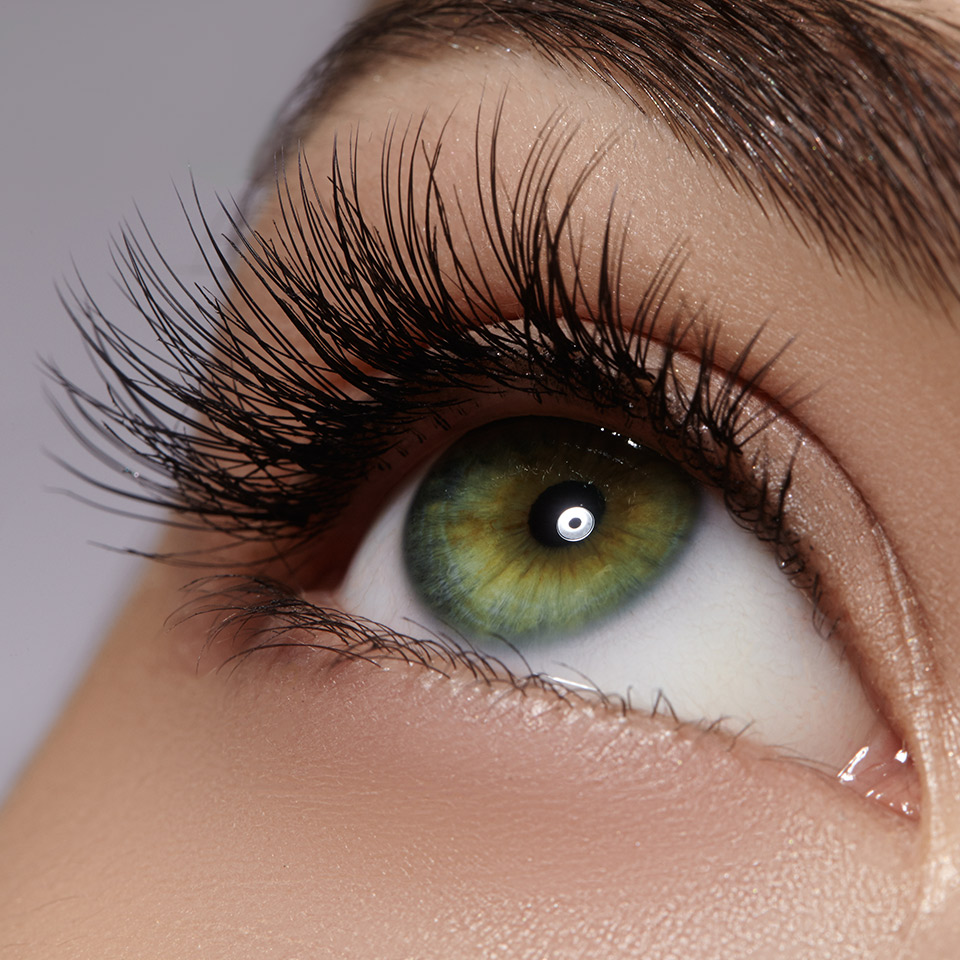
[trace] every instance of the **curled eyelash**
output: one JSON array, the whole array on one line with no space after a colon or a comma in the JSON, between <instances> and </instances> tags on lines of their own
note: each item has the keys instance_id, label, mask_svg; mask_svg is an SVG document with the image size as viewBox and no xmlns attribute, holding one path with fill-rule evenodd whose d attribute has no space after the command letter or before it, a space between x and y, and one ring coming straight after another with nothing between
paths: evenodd
<instances>
[{"instance_id":1,"label":"curled eyelash","mask_svg":"<svg viewBox=\"0 0 960 960\"><path fill-rule=\"evenodd\" d=\"M360 193L360 136L335 145L328 174L330 197L325 200L304 157L298 157L295 180L279 175L274 236L257 231L223 203L233 234L217 238L194 190L197 214L184 212L211 278L211 286L190 288L177 277L144 226L145 239L125 228L115 258L127 298L146 323L148 337L133 337L103 315L83 285L64 301L105 384L102 397L82 389L51 364L49 370L68 398L62 414L83 444L125 483L88 478L102 490L173 512L169 524L218 531L232 541L283 542L288 551L314 541L332 526L356 489L413 433L438 425L465 399L515 392L537 399L572 397L598 413L626 412L699 477L720 489L740 522L777 547L781 565L798 575L801 565L782 519L791 465L769 465L751 442L783 411L756 416L750 405L780 353L764 363L753 362L759 332L720 377L714 365L718 323L675 296L684 257L680 245L668 252L637 302L623 303L622 282L630 220L617 221L611 199L596 278L588 286L581 272L583 237L574 225L575 204L614 138L595 154L563 195L556 195L561 165L577 135L557 113L546 123L513 184L506 181L497 159L503 100L487 128L477 114L474 198L443 183L442 131L431 146L424 126L386 129L380 156L380 195L372 216ZM678 375L680 354L697 362L693 381ZM479 223L466 211L469 200L479 203Z\"/></svg>"}]
</instances>

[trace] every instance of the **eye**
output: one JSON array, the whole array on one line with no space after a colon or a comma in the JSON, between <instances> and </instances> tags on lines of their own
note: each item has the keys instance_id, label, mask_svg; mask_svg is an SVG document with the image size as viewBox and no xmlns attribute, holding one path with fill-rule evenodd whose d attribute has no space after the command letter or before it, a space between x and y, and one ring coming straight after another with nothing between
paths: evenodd
<instances>
[{"instance_id":1,"label":"eye","mask_svg":"<svg viewBox=\"0 0 960 960\"><path fill-rule=\"evenodd\" d=\"M666 710L682 720L740 734L866 785L863 792L888 793L887 766L904 743L871 707L874 698L909 736L906 672L883 667L916 636L898 564L877 518L842 463L795 414L793 379L774 369L787 345L763 342L763 326L742 343L721 342L722 318L680 296L681 254L669 250L648 280L621 295L624 251L611 218L600 264L580 265L578 230L551 222L550 159L541 177L539 146L503 205L476 165L480 214L447 231L428 228L434 211L460 209L460 191L441 185L428 161L427 200L418 193L415 159L434 156L387 132L377 149L383 190L370 211L359 202L357 145L345 170L332 158L332 197L321 197L313 175L279 191L280 241L254 233L236 249L249 278L229 272L239 293L225 302L168 288L134 240L127 242L129 287L153 332L173 355L172 367L107 325L94 304L78 299L76 320L102 366L110 400L99 400L55 374L82 419L122 460L100 455L137 482L129 497L176 510L174 527L199 530L205 562L254 573L234 579L202 611L218 617L203 650L223 639L230 661L264 650L305 648L345 660L426 662L434 648L483 675L599 694L641 711ZM421 480L385 493L400 459L434 446L454 422L453 445ZM609 429L551 418L479 426L494 414L545 411L598 419ZM479 455L491 461L451 497L443 487ZM825 638L814 628L814 608L796 583L816 597L823 621L841 628ZM229 269L230 256L214 244L210 261ZM511 576L536 557L541 576ZM176 402L184 406L172 430L163 422ZM860 663L876 697L866 695L858 677ZM560 195L571 211L579 186ZM192 542L182 555L192 563L200 552ZM457 526L468 532L439 548Z\"/></svg>"},{"instance_id":2,"label":"eye","mask_svg":"<svg viewBox=\"0 0 960 960\"><path fill-rule=\"evenodd\" d=\"M432 634L496 660L512 673L540 675L575 690L592 689L650 711L665 700L682 720L716 722L731 734L744 732L786 753L838 769L875 736L880 722L848 657L815 629L812 602L781 573L769 548L732 519L717 492L702 487L674 463L618 433L578 421L551 417L524 417L496 421L469 432L450 446L419 479L408 484L375 522L356 553L341 591L345 608L401 631Z\"/></svg>"}]
</instances>

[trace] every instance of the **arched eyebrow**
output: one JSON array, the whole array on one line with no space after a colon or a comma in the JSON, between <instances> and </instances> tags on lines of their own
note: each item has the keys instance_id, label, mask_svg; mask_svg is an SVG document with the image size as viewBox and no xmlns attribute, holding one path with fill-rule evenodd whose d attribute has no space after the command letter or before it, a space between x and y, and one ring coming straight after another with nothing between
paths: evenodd
<instances>
[{"instance_id":1,"label":"arched eyebrow","mask_svg":"<svg viewBox=\"0 0 960 960\"><path fill-rule=\"evenodd\" d=\"M753 198L767 212L779 212L807 241L823 244L835 260L898 283L915 295L932 294L940 303L960 298L960 44L956 29L944 23L929 22L862 0L415 0L372 11L309 73L278 116L255 165L254 184L273 178L277 148L294 151L324 108L367 69L382 67L384 56L408 59L413 64L444 49L452 56L470 56L478 45L533 51L546 60L597 79L645 115L661 120L690 151L715 166L734 187Z\"/></svg>"}]
</instances>

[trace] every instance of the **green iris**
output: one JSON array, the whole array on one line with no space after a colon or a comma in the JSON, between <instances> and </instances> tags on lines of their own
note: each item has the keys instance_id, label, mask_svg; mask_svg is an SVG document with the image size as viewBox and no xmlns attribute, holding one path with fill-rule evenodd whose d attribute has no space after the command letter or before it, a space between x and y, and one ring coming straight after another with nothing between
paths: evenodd
<instances>
[{"instance_id":1,"label":"green iris","mask_svg":"<svg viewBox=\"0 0 960 960\"><path fill-rule=\"evenodd\" d=\"M438 460L417 491L405 522L404 553L408 576L423 600L446 623L469 638L498 637L513 641L567 636L620 610L662 576L688 539L698 515L699 491L687 475L674 464L616 434L585 423L545 416L500 420L465 435Z\"/></svg>"}]
</instances>

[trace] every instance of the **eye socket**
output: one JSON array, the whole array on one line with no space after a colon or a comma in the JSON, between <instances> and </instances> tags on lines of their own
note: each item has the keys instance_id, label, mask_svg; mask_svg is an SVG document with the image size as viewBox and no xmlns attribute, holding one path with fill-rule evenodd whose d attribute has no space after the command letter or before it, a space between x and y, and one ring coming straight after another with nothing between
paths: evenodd
<instances>
[{"instance_id":1,"label":"eye socket","mask_svg":"<svg viewBox=\"0 0 960 960\"><path fill-rule=\"evenodd\" d=\"M678 466L613 432L576 421L544 416L496 421L463 436L403 490L376 521L356 552L341 591L344 609L409 633L427 631L495 659L517 675L537 674L574 689L594 689L649 710L665 698L681 720L712 722L732 733L744 732L786 753L839 770L883 727L848 657L815 629L812 603L781 573L769 548L733 521L716 492L698 487ZM593 521L593 530L580 541L563 536Z\"/></svg>"}]
</instances>

